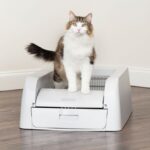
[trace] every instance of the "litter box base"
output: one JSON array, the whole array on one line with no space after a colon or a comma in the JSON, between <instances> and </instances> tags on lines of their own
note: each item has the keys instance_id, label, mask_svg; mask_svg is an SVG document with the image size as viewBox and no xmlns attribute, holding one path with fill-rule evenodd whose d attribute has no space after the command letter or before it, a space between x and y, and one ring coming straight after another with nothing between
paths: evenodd
<instances>
[{"instance_id":1,"label":"litter box base","mask_svg":"<svg viewBox=\"0 0 150 150\"><path fill-rule=\"evenodd\" d=\"M92 77L90 84L91 90L89 94L85 95L79 91L74 93L70 93L65 89L55 89L52 79L53 75L53 72L47 73L38 73L29 77L27 77L23 91L21 107L20 122L20 128L25 129L55 130L82 131L118 131L122 129L127 121L132 112L131 101L131 91L129 81L129 76L127 68L108 69L99 68L95 68L93 72Z\"/></svg>"}]
</instances>

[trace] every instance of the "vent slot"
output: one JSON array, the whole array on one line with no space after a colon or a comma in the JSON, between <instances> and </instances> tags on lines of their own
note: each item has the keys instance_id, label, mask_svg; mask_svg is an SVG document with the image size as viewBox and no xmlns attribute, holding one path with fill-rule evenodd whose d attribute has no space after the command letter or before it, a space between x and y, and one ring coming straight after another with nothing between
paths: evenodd
<instances>
[{"instance_id":1,"label":"vent slot","mask_svg":"<svg viewBox=\"0 0 150 150\"><path fill-rule=\"evenodd\" d=\"M109 76L92 76L90 83L90 90L100 90L104 91L105 87L105 83Z\"/></svg>"}]
</instances>

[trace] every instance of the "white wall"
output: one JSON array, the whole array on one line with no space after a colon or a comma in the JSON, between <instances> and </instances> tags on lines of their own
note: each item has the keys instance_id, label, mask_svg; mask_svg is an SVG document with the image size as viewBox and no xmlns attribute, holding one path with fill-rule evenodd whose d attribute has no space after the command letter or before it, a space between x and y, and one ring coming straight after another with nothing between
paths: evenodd
<instances>
[{"instance_id":1,"label":"white wall","mask_svg":"<svg viewBox=\"0 0 150 150\"><path fill-rule=\"evenodd\" d=\"M96 48L98 57L96 65L109 65L113 66L120 65L128 65L133 73L131 78L134 80L134 76L138 73L144 72L147 77L150 75L150 0L123 0L125 1L117 0L68 0L29 0L0 0L0 73L0 77L3 77L11 72L29 70L48 67L50 64L34 59L25 52L25 47L28 43L33 42L37 43L45 48L54 50L59 37L63 34L65 28L65 24L68 18L68 14L69 10L73 10L77 15L85 15L89 12L93 12L93 23L95 28ZM147 86L150 86L150 78L147 79L149 82ZM137 80L143 80L141 76Z\"/></svg>"}]
</instances>

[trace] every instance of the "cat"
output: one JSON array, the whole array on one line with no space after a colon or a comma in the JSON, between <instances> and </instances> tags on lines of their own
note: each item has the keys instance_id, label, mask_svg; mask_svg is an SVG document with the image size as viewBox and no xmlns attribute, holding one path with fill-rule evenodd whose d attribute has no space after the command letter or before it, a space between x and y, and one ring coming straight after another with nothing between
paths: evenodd
<instances>
[{"instance_id":1,"label":"cat","mask_svg":"<svg viewBox=\"0 0 150 150\"><path fill-rule=\"evenodd\" d=\"M70 11L69 14L69 20L67 23L66 27L66 31L63 36L59 39L56 49L56 51L52 51L46 50L38 46L33 43L27 46L27 50L30 54L34 54L37 58L41 58L45 60L46 61L54 61L54 71L53 78L56 88L63 88L68 87L68 91L73 92L77 91L80 87L81 88L81 92L86 94L90 92L90 81L92 73L92 69L95 62L96 56L96 52L94 46L94 38L92 20L92 13L90 13L86 16L84 17L80 16L76 16L74 12ZM80 82L80 78L81 80L81 85Z\"/></svg>"}]
</instances>

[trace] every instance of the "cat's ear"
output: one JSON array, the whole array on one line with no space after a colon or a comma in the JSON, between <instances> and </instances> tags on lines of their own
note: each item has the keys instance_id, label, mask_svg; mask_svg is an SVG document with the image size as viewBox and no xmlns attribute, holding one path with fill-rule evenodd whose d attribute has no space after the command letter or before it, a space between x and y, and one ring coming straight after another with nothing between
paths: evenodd
<instances>
[{"instance_id":1,"label":"cat's ear","mask_svg":"<svg viewBox=\"0 0 150 150\"><path fill-rule=\"evenodd\" d=\"M90 13L85 17L87 22L91 23L92 19L92 13Z\"/></svg>"},{"instance_id":2,"label":"cat's ear","mask_svg":"<svg viewBox=\"0 0 150 150\"><path fill-rule=\"evenodd\" d=\"M69 21L74 21L76 19L76 15L71 11L69 13Z\"/></svg>"}]
</instances>

